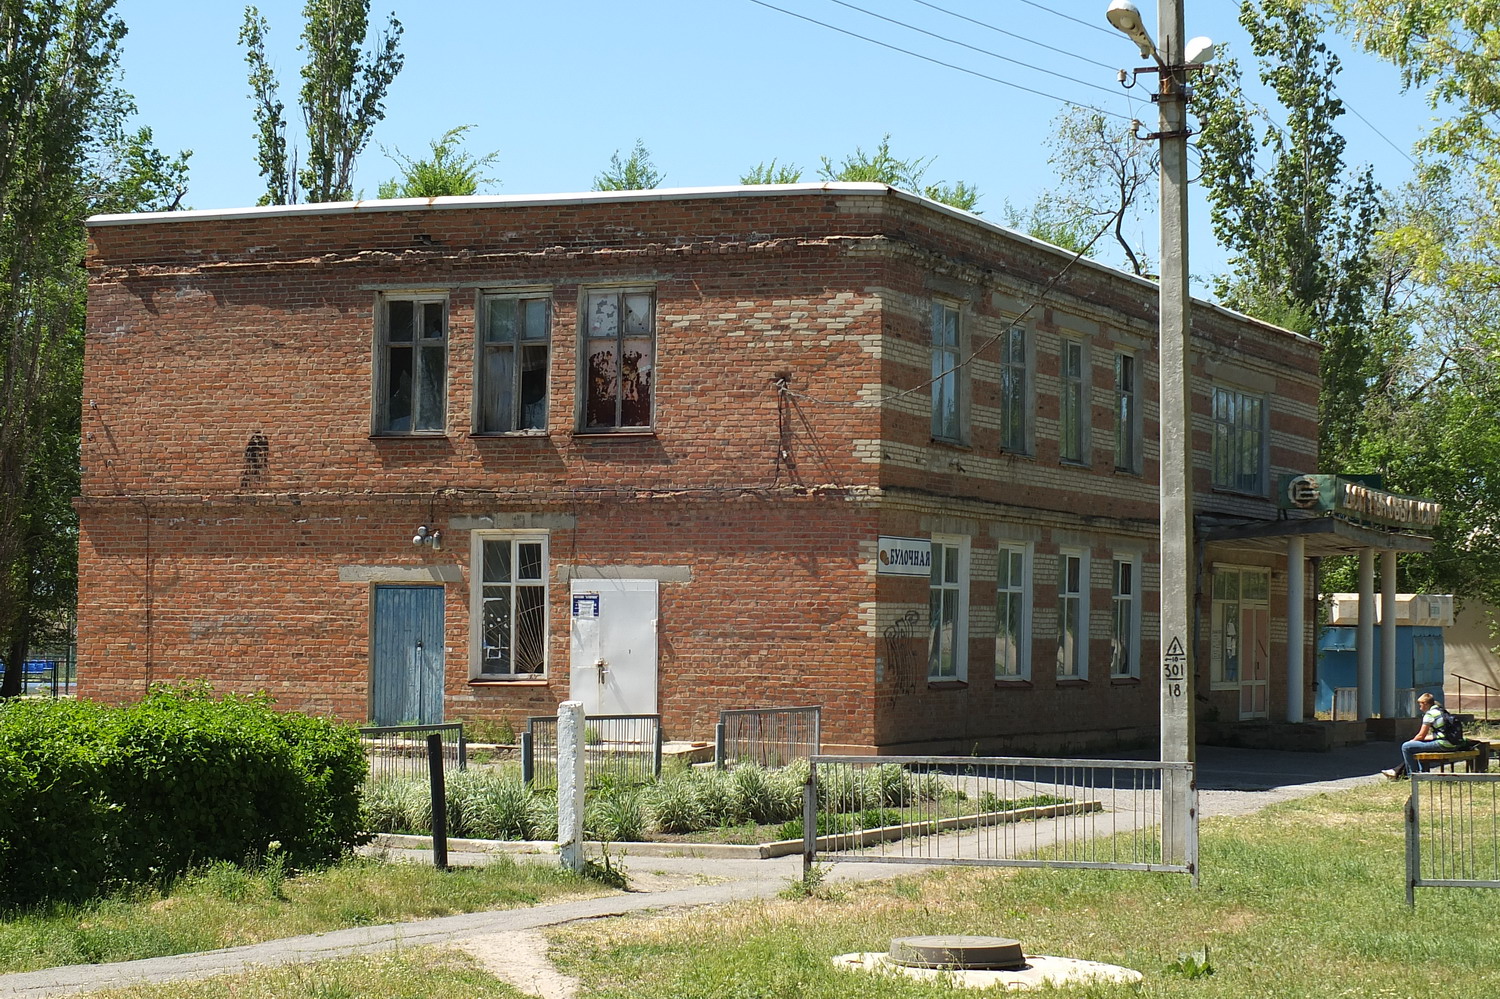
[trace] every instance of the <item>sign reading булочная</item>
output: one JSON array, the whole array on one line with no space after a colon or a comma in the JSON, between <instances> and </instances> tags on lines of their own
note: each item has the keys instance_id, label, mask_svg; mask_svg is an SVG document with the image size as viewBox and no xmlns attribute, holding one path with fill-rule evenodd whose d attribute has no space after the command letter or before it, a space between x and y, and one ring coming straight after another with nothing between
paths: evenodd
<instances>
[{"instance_id":1,"label":"sign reading \u0431\u0443\u043b\u043e\u0447\u043d\u0430\u044f","mask_svg":"<svg viewBox=\"0 0 1500 999\"><path fill-rule=\"evenodd\" d=\"M1278 505L1283 508L1327 513L1351 521L1417 531L1429 531L1438 525L1442 505L1432 501L1384 491L1370 481L1328 474L1302 474L1284 478L1278 491Z\"/></svg>"},{"instance_id":2,"label":"sign reading \u0431\u0443\u043b\u043e\u0447\u043d\u0430\u044f","mask_svg":"<svg viewBox=\"0 0 1500 999\"><path fill-rule=\"evenodd\" d=\"M878 540L877 573L891 575L929 576L931 571L932 555L930 540L900 537L881 536Z\"/></svg>"}]
</instances>

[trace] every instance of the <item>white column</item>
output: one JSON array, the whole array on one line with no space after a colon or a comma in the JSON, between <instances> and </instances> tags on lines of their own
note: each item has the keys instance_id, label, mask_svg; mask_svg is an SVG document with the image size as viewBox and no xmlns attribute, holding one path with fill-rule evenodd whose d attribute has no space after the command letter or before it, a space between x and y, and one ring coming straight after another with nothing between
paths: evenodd
<instances>
[{"instance_id":1,"label":"white column","mask_svg":"<svg viewBox=\"0 0 1500 999\"><path fill-rule=\"evenodd\" d=\"M585 865L583 824L584 804L584 732L585 722L584 705L578 701L567 701L559 704L557 717L558 829L558 848L562 865L576 872L581 872Z\"/></svg>"},{"instance_id":2,"label":"white column","mask_svg":"<svg viewBox=\"0 0 1500 999\"><path fill-rule=\"evenodd\" d=\"M1373 648L1375 609L1374 594L1374 549L1364 548L1359 551L1358 602L1358 618L1356 642L1357 656L1357 717L1361 722L1372 717L1373 671Z\"/></svg>"},{"instance_id":3,"label":"white column","mask_svg":"<svg viewBox=\"0 0 1500 999\"><path fill-rule=\"evenodd\" d=\"M1381 581L1381 618L1380 622L1381 646L1380 669L1380 713L1383 718L1395 717L1396 657L1396 579L1397 573L1396 554L1394 550L1381 551L1380 571Z\"/></svg>"},{"instance_id":4,"label":"white column","mask_svg":"<svg viewBox=\"0 0 1500 999\"><path fill-rule=\"evenodd\" d=\"M1305 539L1293 536L1289 541L1287 558L1288 570L1287 597L1287 690L1286 709L1288 722L1297 723L1303 721L1305 681Z\"/></svg>"}]
</instances>

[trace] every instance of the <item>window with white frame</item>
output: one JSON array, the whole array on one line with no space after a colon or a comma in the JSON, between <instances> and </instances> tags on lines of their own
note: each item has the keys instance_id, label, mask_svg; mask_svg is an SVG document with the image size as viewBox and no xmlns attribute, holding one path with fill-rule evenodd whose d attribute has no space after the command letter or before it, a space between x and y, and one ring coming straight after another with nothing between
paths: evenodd
<instances>
[{"instance_id":1,"label":"window with white frame","mask_svg":"<svg viewBox=\"0 0 1500 999\"><path fill-rule=\"evenodd\" d=\"M996 679L1024 679L1030 676L1029 634L1030 628L1030 553L1028 547L1003 545L999 548L996 593L997 624L995 656Z\"/></svg>"},{"instance_id":2,"label":"window with white frame","mask_svg":"<svg viewBox=\"0 0 1500 999\"><path fill-rule=\"evenodd\" d=\"M935 439L960 443L962 436L960 401L960 326L958 309L942 302L933 302L931 310L931 381L930 385L932 409L931 433Z\"/></svg>"},{"instance_id":3,"label":"window with white frame","mask_svg":"<svg viewBox=\"0 0 1500 999\"><path fill-rule=\"evenodd\" d=\"M1115 463L1117 470L1137 473L1141 467L1141 419L1139 409L1137 367L1135 355L1127 353L1116 353L1115 358Z\"/></svg>"},{"instance_id":4,"label":"window with white frame","mask_svg":"<svg viewBox=\"0 0 1500 999\"><path fill-rule=\"evenodd\" d=\"M374 427L375 433L396 435L444 432L445 427L447 347L447 298L440 296L392 296L381 298L376 341Z\"/></svg>"},{"instance_id":5,"label":"window with white frame","mask_svg":"<svg viewBox=\"0 0 1500 999\"><path fill-rule=\"evenodd\" d=\"M967 676L966 650L967 634L967 544L965 539L934 537L931 542L932 558L929 595L929 681L965 680Z\"/></svg>"},{"instance_id":6,"label":"window with white frame","mask_svg":"<svg viewBox=\"0 0 1500 999\"><path fill-rule=\"evenodd\" d=\"M1210 648L1210 678L1213 685L1236 686L1246 677L1245 665L1256 652L1256 646L1266 644L1269 638L1259 632L1269 609L1270 574L1268 569L1251 567L1215 566L1213 570Z\"/></svg>"},{"instance_id":7,"label":"window with white frame","mask_svg":"<svg viewBox=\"0 0 1500 999\"><path fill-rule=\"evenodd\" d=\"M1085 461L1088 438L1088 392L1085 349L1081 342L1064 340L1061 347L1059 399L1060 415L1059 438L1060 456L1063 461L1081 463Z\"/></svg>"},{"instance_id":8,"label":"window with white frame","mask_svg":"<svg viewBox=\"0 0 1500 999\"><path fill-rule=\"evenodd\" d=\"M1135 556L1116 556L1113 561L1113 622L1111 648L1111 677L1140 677L1140 599L1139 595L1140 559Z\"/></svg>"},{"instance_id":9,"label":"window with white frame","mask_svg":"<svg viewBox=\"0 0 1500 999\"><path fill-rule=\"evenodd\" d=\"M655 349L655 292L648 289L591 290L585 294L582 324L583 348L581 352L582 380L581 428L588 433L651 427L653 416L653 388Z\"/></svg>"},{"instance_id":10,"label":"window with white frame","mask_svg":"<svg viewBox=\"0 0 1500 999\"><path fill-rule=\"evenodd\" d=\"M1059 555L1057 676L1061 679L1087 679L1088 628L1088 557L1086 552L1064 550Z\"/></svg>"},{"instance_id":11,"label":"window with white frame","mask_svg":"<svg viewBox=\"0 0 1500 999\"><path fill-rule=\"evenodd\" d=\"M546 429L551 316L550 299L545 295L492 294L481 297L476 389L475 430L479 434Z\"/></svg>"},{"instance_id":12,"label":"window with white frame","mask_svg":"<svg viewBox=\"0 0 1500 999\"><path fill-rule=\"evenodd\" d=\"M480 623L474 639L474 662L472 673L476 679L528 679L546 674L548 641L547 584L548 539L546 535L514 535L474 532L471 562L472 594L471 620Z\"/></svg>"},{"instance_id":13,"label":"window with white frame","mask_svg":"<svg viewBox=\"0 0 1500 999\"><path fill-rule=\"evenodd\" d=\"M1024 455L1029 452L1028 418L1030 405L1030 381L1027 354L1027 340L1025 328L1013 325L1001 336L1001 375L1000 394L1001 450Z\"/></svg>"},{"instance_id":14,"label":"window with white frame","mask_svg":"<svg viewBox=\"0 0 1500 999\"><path fill-rule=\"evenodd\" d=\"M1213 487L1258 495L1265 495L1267 482L1263 398L1231 387L1217 386L1213 390L1213 420L1214 432L1212 446Z\"/></svg>"}]
</instances>

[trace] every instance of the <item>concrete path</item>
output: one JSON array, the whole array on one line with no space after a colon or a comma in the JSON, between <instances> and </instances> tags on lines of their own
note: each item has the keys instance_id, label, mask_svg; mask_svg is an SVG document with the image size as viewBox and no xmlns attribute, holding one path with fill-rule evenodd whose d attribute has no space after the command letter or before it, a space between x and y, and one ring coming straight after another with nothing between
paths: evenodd
<instances>
[{"instance_id":1,"label":"concrete path","mask_svg":"<svg viewBox=\"0 0 1500 999\"><path fill-rule=\"evenodd\" d=\"M110 964L68 966L0 976L0 999L36 999L150 982L205 978L260 967L307 962L423 945L457 945L477 956L491 972L544 999L569 999L578 984L557 973L546 960L542 928L578 921L645 911L663 911L773 896L801 874L801 857L760 860L636 857L625 859L633 889L629 894L369 927L361 927L220 950ZM1395 744L1373 743L1322 754L1286 753L1201 747L1199 754L1200 812L1205 817L1244 815L1276 802L1381 780L1377 771L1396 762ZM827 877L835 882L906 876L925 869L914 865L834 864ZM449 854L452 864L483 863L493 857L487 854ZM400 851L404 859L431 862L425 851Z\"/></svg>"}]
</instances>

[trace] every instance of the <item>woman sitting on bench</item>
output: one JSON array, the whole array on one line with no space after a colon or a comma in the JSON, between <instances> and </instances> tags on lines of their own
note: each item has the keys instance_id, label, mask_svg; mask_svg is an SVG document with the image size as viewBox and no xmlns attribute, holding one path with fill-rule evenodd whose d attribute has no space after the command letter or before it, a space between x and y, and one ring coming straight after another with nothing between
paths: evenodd
<instances>
[{"instance_id":1,"label":"woman sitting on bench","mask_svg":"<svg viewBox=\"0 0 1500 999\"><path fill-rule=\"evenodd\" d=\"M1386 770L1381 772L1389 779L1397 779L1411 772L1421 772L1425 770L1422 762L1415 757L1421 753L1460 751L1464 748L1463 742L1451 738L1446 729L1448 715L1432 693L1425 692L1416 700L1423 717L1421 727L1413 739L1402 744L1401 751L1404 763L1400 770Z\"/></svg>"}]
</instances>

